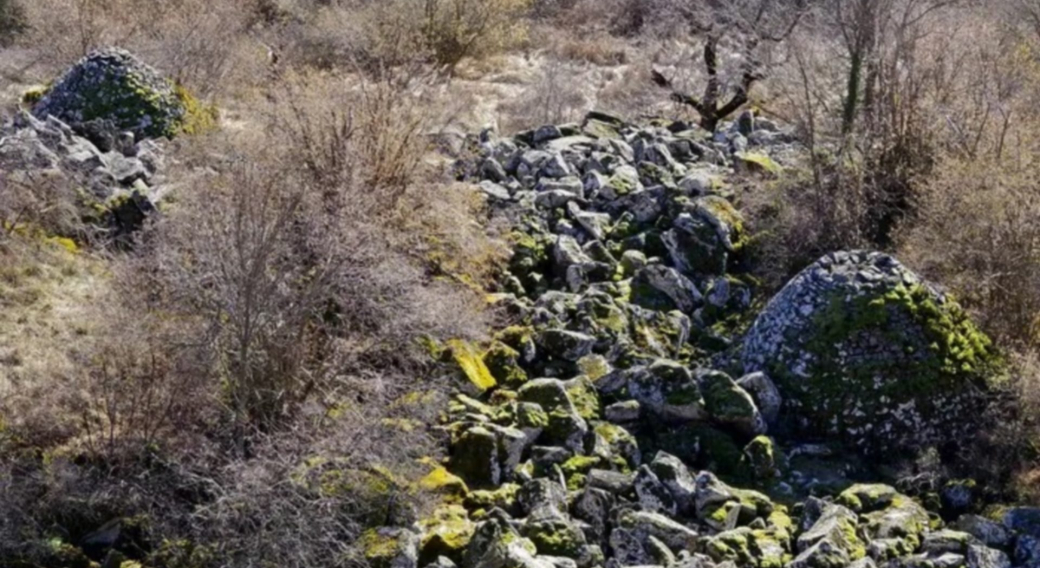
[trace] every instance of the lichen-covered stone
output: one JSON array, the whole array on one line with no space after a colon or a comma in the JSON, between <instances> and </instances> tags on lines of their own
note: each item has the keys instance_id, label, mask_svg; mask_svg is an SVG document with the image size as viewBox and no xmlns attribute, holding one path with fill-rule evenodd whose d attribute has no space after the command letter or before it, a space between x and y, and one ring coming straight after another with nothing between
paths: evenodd
<instances>
[{"instance_id":1,"label":"lichen-covered stone","mask_svg":"<svg viewBox=\"0 0 1040 568\"><path fill-rule=\"evenodd\" d=\"M835 504L823 503L819 515L811 525L797 538L797 548L802 554L824 542L828 543L832 551L839 552L847 558L853 560L866 556L866 547L858 532L858 519L856 514L845 507Z\"/></svg>"},{"instance_id":2,"label":"lichen-covered stone","mask_svg":"<svg viewBox=\"0 0 1040 568\"><path fill-rule=\"evenodd\" d=\"M682 422L698 420L706 417L705 402L697 382L687 368L674 361L659 359L647 367L630 372L627 387L629 396L639 402L640 406L669 421Z\"/></svg>"},{"instance_id":3,"label":"lichen-covered stone","mask_svg":"<svg viewBox=\"0 0 1040 568\"><path fill-rule=\"evenodd\" d=\"M966 564L967 568L1010 568L1012 564L1007 555L1002 551L977 545L969 545L966 557Z\"/></svg>"},{"instance_id":4,"label":"lichen-covered stone","mask_svg":"<svg viewBox=\"0 0 1040 568\"><path fill-rule=\"evenodd\" d=\"M978 394L989 389L1000 360L989 340L969 320L957 304L922 281L889 255L864 252L846 252L829 254L801 272L772 299L754 323L744 340L743 361L746 371L763 370L778 382L788 415L801 432L815 434L836 433L862 451L884 452L890 456L926 445L960 441L970 434L982 403Z\"/></svg>"},{"instance_id":5,"label":"lichen-covered stone","mask_svg":"<svg viewBox=\"0 0 1040 568\"><path fill-rule=\"evenodd\" d=\"M465 509L457 505L446 505L438 508L428 517L419 522L422 532L420 546L419 563L423 566L440 556L444 556L455 561L460 561L463 554L473 535L474 525L469 519Z\"/></svg>"},{"instance_id":6,"label":"lichen-covered stone","mask_svg":"<svg viewBox=\"0 0 1040 568\"><path fill-rule=\"evenodd\" d=\"M622 566L645 565L653 558L653 553L646 546L651 536L661 541L674 552L695 551L699 540L698 532L657 513L643 511L625 510L619 514L616 527L610 534L610 544L615 553L615 557Z\"/></svg>"},{"instance_id":7,"label":"lichen-covered stone","mask_svg":"<svg viewBox=\"0 0 1040 568\"><path fill-rule=\"evenodd\" d=\"M775 384L768 376L761 372L754 372L746 375L737 380L738 385L750 394L767 425L775 425L779 417L783 400Z\"/></svg>"},{"instance_id":8,"label":"lichen-covered stone","mask_svg":"<svg viewBox=\"0 0 1040 568\"><path fill-rule=\"evenodd\" d=\"M652 310L662 311L677 310L684 313L690 313L702 303L702 295L693 282L674 269L663 265L651 264L639 270L632 279L631 286L631 299L633 303Z\"/></svg>"},{"instance_id":9,"label":"lichen-covered stone","mask_svg":"<svg viewBox=\"0 0 1040 568\"><path fill-rule=\"evenodd\" d=\"M468 492L468 488L464 480L448 471L447 469L441 466L435 466L427 475L420 479L419 485L423 490L445 495L462 498L466 496Z\"/></svg>"},{"instance_id":10,"label":"lichen-covered stone","mask_svg":"<svg viewBox=\"0 0 1040 568\"><path fill-rule=\"evenodd\" d=\"M700 277L725 274L727 270L729 255L742 249L744 243L743 222L739 213L723 198L716 196L708 196L697 199L690 211L679 215L674 221L673 228L663 234L662 239L667 248L673 264L682 272L687 275Z\"/></svg>"},{"instance_id":11,"label":"lichen-covered stone","mask_svg":"<svg viewBox=\"0 0 1040 568\"><path fill-rule=\"evenodd\" d=\"M482 391L495 387L497 383L485 363L483 358L472 344L459 340L454 340L449 343L453 357L469 381L477 388Z\"/></svg>"},{"instance_id":12,"label":"lichen-covered stone","mask_svg":"<svg viewBox=\"0 0 1040 568\"><path fill-rule=\"evenodd\" d=\"M721 371L707 370L698 374L698 378L703 390L705 403L708 413L714 421L743 435L750 437L765 433L767 428L765 421L758 410L749 394L745 391L730 377Z\"/></svg>"},{"instance_id":13,"label":"lichen-covered stone","mask_svg":"<svg viewBox=\"0 0 1040 568\"><path fill-rule=\"evenodd\" d=\"M187 118L187 112L182 98L177 95L173 85L155 70L124 50L106 49L92 52L78 62L64 74L33 108L33 113L40 118L52 115L74 126L96 120L109 121L116 131L133 131L139 138L172 137L180 131Z\"/></svg>"},{"instance_id":14,"label":"lichen-covered stone","mask_svg":"<svg viewBox=\"0 0 1040 568\"><path fill-rule=\"evenodd\" d=\"M483 362L496 382L511 388L518 388L529 378L519 362L521 356L519 352L500 341L494 341L483 356Z\"/></svg>"},{"instance_id":15,"label":"lichen-covered stone","mask_svg":"<svg viewBox=\"0 0 1040 568\"><path fill-rule=\"evenodd\" d=\"M774 479L780 475L778 450L772 439L763 435L756 437L744 447L742 459L743 463L753 478L760 481L766 481Z\"/></svg>"},{"instance_id":16,"label":"lichen-covered stone","mask_svg":"<svg viewBox=\"0 0 1040 568\"><path fill-rule=\"evenodd\" d=\"M567 496L565 488L553 480L546 477L542 477L524 483L517 494L518 502L525 516L536 518L557 518L563 516L567 509Z\"/></svg>"},{"instance_id":17,"label":"lichen-covered stone","mask_svg":"<svg viewBox=\"0 0 1040 568\"><path fill-rule=\"evenodd\" d=\"M563 361L576 362L591 352L595 344L595 338L587 334L573 331L557 329L550 329L542 332L539 337L538 344L546 354Z\"/></svg>"},{"instance_id":18,"label":"lichen-covered stone","mask_svg":"<svg viewBox=\"0 0 1040 568\"><path fill-rule=\"evenodd\" d=\"M417 568L418 562L419 535L406 529L394 527L382 527L375 529L370 529L361 534L358 544L365 559L374 568Z\"/></svg>"},{"instance_id":19,"label":"lichen-covered stone","mask_svg":"<svg viewBox=\"0 0 1040 568\"><path fill-rule=\"evenodd\" d=\"M1008 528L1002 524L982 516L969 514L960 516L951 526L954 529L968 533L972 535L988 546L993 547L1003 547L1007 546L1011 538L1011 534Z\"/></svg>"},{"instance_id":20,"label":"lichen-covered stone","mask_svg":"<svg viewBox=\"0 0 1040 568\"><path fill-rule=\"evenodd\" d=\"M788 568L846 568L850 563L850 557L844 549L828 540L820 540L813 545L801 551L795 559L788 564Z\"/></svg>"},{"instance_id":21,"label":"lichen-covered stone","mask_svg":"<svg viewBox=\"0 0 1040 568\"><path fill-rule=\"evenodd\" d=\"M693 477L680 459L664 452L658 452L649 466L651 470L668 490L677 506L677 511L681 513L692 512L694 508L694 497L696 493L696 485Z\"/></svg>"},{"instance_id":22,"label":"lichen-covered stone","mask_svg":"<svg viewBox=\"0 0 1040 568\"><path fill-rule=\"evenodd\" d=\"M643 465L638 470L634 482L634 486L638 502L641 508L646 511L659 512L671 516L675 516L678 510L678 505L671 492L652 471L648 465Z\"/></svg>"}]
</instances>

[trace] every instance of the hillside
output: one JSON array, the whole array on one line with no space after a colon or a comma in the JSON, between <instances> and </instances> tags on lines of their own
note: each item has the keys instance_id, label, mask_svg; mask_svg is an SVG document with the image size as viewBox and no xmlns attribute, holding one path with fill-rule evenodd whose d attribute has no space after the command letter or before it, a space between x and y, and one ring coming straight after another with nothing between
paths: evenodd
<instances>
[{"instance_id":1,"label":"hillside","mask_svg":"<svg viewBox=\"0 0 1040 568\"><path fill-rule=\"evenodd\" d=\"M1040 212L1034 163L1040 69L1039 6L1030 0L733 0L250 0L246 1L0 0L0 566L64 568L355 567L388 568L1031 568L1040 562L1038 317L1040 310Z\"/></svg>"}]
</instances>

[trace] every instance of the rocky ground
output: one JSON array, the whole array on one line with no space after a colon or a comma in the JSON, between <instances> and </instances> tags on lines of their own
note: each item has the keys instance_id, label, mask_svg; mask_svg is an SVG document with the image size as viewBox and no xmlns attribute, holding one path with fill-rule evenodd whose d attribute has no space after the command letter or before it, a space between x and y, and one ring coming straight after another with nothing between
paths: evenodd
<instances>
[{"instance_id":1,"label":"rocky ground","mask_svg":"<svg viewBox=\"0 0 1040 568\"><path fill-rule=\"evenodd\" d=\"M440 427L450 456L422 482L442 495L442 505L414 526L372 530L365 534L366 556L378 566L545 567L694 566L813 567L864 566L997 567L1036 563L1040 511L988 507L971 481L949 480L930 491L865 482L878 475L863 463L883 463L902 453L958 442L1000 366L993 349L954 303L887 255L863 252L835 253L806 269L759 312L754 280L740 263L749 238L729 187L733 179L777 176L798 152L789 132L748 112L713 136L689 124L662 120L638 127L612 116L591 112L581 124L547 126L506 140L487 130L474 142L476 157L459 163L460 174L479 183L496 213L512 221L514 257L494 299L517 323L501 331L486 349L458 343L445 346L471 384L456 396Z\"/></svg>"}]
</instances>

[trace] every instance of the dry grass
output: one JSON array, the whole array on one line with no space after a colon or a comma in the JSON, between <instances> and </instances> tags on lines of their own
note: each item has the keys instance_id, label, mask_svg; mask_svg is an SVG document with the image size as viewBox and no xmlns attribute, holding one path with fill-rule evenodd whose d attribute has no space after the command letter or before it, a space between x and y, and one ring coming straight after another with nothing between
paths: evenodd
<instances>
[{"instance_id":1,"label":"dry grass","mask_svg":"<svg viewBox=\"0 0 1040 568\"><path fill-rule=\"evenodd\" d=\"M0 271L0 350L0 406L3 410L3 420L9 431L34 432L30 437L45 443L63 435L73 417L61 413L55 400L45 396L57 386L66 387L74 384L82 369L82 355L104 325L92 308L108 300L108 267L103 260L85 253L72 253L53 241L26 240L20 237L8 242L0 251L3 267Z\"/></svg>"},{"instance_id":2,"label":"dry grass","mask_svg":"<svg viewBox=\"0 0 1040 568\"><path fill-rule=\"evenodd\" d=\"M1036 348L1040 339L1040 222L1040 196L1036 194L1037 175L1033 166L1026 171L1016 171L1004 164L968 163L951 159L943 163L921 190L916 219L906 224L901 252L909 263L936 281L946 284L973 310L985 329L1007 346Z\"/></svg>"}]
</instances>

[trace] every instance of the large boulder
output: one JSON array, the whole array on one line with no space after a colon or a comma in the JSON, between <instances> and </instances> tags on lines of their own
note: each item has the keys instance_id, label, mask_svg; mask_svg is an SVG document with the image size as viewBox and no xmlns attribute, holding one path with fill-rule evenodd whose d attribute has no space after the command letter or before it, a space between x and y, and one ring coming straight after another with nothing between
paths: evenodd
<instances>
[{"instance_id":1,"label":"large boulder","mask_svg":"<svg viewBox=\"0 0 1040 568\"><path fill-rule=\"evenodd\" d=\"M75 127L83 128L87 123L106 122L116 131L132 131L139 138L168 137L178 133L188 115L183 97L178 94L173 85L155 70L124 50L116 49L104 49L90 53L68 70L33 108L33 114L40 118L52 115Z\"/></svg>"},{"instance_id":2,"label":"large boulder","mask_svg":"<svg viewBox=\"0 0 1040 568\"><path fill-rule=\"evenodd\" d=\"M983 398L980 394L993 387L1000 360L989 339L977 329L954 301L932 287L890 256L871 252L841 252L827 255L795 276L768 304L745 337L742 357L746 371L764 371L774 378L782 394L787 417L801 433L836 434L863 451L912 450L926 445L958 441L970 432Z\"/></svg>"}]
</instances>

